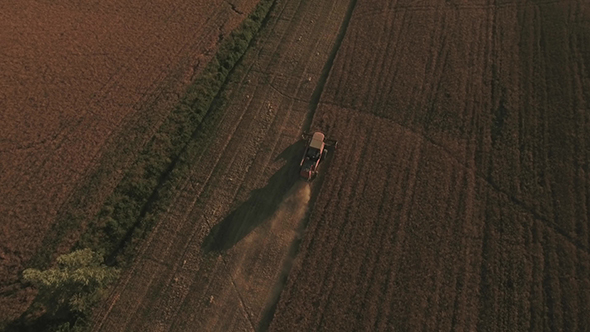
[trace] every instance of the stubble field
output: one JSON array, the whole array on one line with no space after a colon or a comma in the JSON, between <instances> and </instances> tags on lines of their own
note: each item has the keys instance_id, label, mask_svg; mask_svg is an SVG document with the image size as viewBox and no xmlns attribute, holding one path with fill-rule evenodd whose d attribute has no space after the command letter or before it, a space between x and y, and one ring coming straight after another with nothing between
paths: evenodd
<instances>
[{"instance_id":1,"label":"stubble field","mask_svg":"<svg viewBox=\"0 0 590 332\"><path fill-rule=\"evenodd\" d=\"M331 134L342 138L340 149L320 191L300 251L270 327L270 331L345 330L583 331L588 330L590 305L589 198L590 80L589 7L581 2L450 2L436 1L412 2L358 1L314 118L331 120Z\"/></svg>"}]
</instances>

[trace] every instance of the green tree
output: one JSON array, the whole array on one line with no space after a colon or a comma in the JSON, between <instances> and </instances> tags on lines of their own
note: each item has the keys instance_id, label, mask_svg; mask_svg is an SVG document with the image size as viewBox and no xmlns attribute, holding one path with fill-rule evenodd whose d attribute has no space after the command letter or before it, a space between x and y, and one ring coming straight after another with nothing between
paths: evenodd
<instances>
[{"instance_id":1,"label":"green tree","mask_svg":"<svg viewBox=\"0 0 590 332\"><path fill-rule=\"evenodd\" d=\"M38 289L37 302L41 304L49 315L57 317L64 317L76 313L83 313L100 299L105 288L111 283L117 279L119 273L118 269L105 266L101 255L95 253L89 249L84 249L57 257L57 267L42 271L35 269L26 269L23 273L24 280L30 282Z\"/></svg>"}]
</instances>

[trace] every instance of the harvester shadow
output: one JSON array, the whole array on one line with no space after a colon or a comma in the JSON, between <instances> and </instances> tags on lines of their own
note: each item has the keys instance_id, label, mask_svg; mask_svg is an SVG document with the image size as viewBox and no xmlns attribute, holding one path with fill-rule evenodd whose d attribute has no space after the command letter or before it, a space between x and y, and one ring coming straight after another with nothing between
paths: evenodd
<instances>
[{"instance_id":1,"label":"harvester shadow","mask_svg":"<svg viewBox=\"0 0 590 332\"><path fill-rule=\"evenodd\" d=\"M260 225L272 217L277 210L287 192L299 181L304 181L299 178L299 166L301 154L304 148L304 142L300 140L284 150L275 160L286 160L285 165L280 168L276 173L272 175L265 187L252 191L249 199L234 210L225 218L211 229L209 233L204 240L202 247L204 252L220 252L231 248Z\"/></svg>"}]
</instances>

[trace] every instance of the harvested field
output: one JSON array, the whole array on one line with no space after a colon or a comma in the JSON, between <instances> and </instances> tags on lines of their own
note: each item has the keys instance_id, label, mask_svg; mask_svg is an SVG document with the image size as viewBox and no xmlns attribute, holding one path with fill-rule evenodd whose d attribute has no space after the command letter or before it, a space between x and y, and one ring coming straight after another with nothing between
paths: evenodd
<instances>
[{"instance_id":1,"label":"harvested field","mask_svg":"<svg viewBox=\"0 0 590 332\"><path fill-rule=\"evenodd\" d=\"M68 213L92 215L117 183L135 154L150 137L181 95L188 84L215 52L218 40L240 23L258 1L252 0L159 3L140 1L75 2L67 1L21 1L0 4L0 91L0 186L2 193L0 204L0 258L2 267L0 271L0 322L17 317L29 303L30 294L22 290L18 282L19 274L37 252L44 250L40 245L60 217ZM79 193L79 189L92 179L93 185L88 192Z\"/></svg>"},{"instance_id":2,"label":"harvested field","mask_svg":"<svg viewBox=\"0 0 590 332\"><path fill-rule=\"evenodd\" d=\"M317 129L329 124L331 134L341 138L340 148L323 183L298 254L270 326L270 331L359 330L574 331L588 331L590 306L589 178L590 143L590 7L581 1L517 2L374 1L358 2L324 90L313 124Z\"/></svg>"}]
</instances>

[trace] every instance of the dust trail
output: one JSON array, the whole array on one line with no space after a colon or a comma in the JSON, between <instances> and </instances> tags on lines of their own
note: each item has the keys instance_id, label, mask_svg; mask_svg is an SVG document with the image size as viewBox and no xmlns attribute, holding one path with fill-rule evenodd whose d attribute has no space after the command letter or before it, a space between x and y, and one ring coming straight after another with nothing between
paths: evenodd
<instances>
[{"instance_id":1,"label":"dust trail","mask_svg":"<svg viewBox=\"0 0 590 332\"><path fill-rule=\"evenodd\" d=\"M304 228L304 222L309 208L309 204L311 197L311 187L309 183L302 181L298 181L289 191L285 196L279 207L271 219L271 229L278 234L282 234L283 238L280 240L285 241L282 245L289 248L282 263L282 267L275 284L269 295L266 306L261 316L257 331L265 331L267 330L274 315L280 296L285 285L301 240L302 235Z\"/></svg>"},{"instance_id":2,"label":"dust trail","mask_svg":"<svg viewBox=\"0 0 590 332\"><path fill-rule=\"evenodd\" d=\"M270 223L271 229L282 235L284 231L292 230L289 235L294 234L298 235L300 222L306 215L311 195L311 189L309 183L302 181L298 181L285 195L282 201L279 205L276 211L271 218Z\"/></svg>"}]
</instances>

